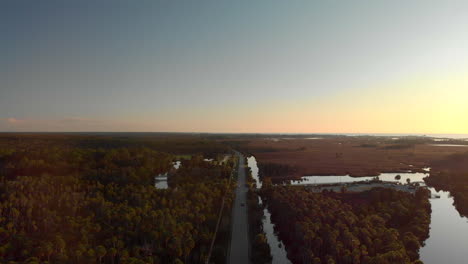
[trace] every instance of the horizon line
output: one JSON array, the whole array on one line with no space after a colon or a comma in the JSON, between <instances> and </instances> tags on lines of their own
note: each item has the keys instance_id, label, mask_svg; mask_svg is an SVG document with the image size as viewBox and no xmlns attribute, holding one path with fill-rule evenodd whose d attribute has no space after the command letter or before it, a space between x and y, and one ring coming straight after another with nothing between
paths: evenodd
<instances>
[{"instance_id":1,"label":"horizon line","mask_svg":"<svg viewBox=\"0 0 468 264\"><path fill-rule=\"evenodd\" d=\"M48 134L46 133L54 134L63 133L76 134L80 133L82 134L115 133L148 133L171 134L236 134L253 135L257 134L264 135L415 135L419 136L434 135L468 135L468 133L422 133L414 132L409 133L401 132L211 132L189 131L124 131L0 131L0 134Z\"/></svg>"}]
</instances>

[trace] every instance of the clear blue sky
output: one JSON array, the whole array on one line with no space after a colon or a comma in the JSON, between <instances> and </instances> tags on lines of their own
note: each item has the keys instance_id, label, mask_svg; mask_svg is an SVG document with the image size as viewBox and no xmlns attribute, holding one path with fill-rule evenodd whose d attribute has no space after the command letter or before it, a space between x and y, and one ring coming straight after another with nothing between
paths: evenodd
<instances>
[{"instance_id":1,"label":"clear blue sky","mask_svg":"<svg viewBox=\"0 0 468 264\"><path fill-rule=\"evenodd\" d=\"M459 120L468 111L459 96L468 97L467 77L468 69L468 1L219 1L138 1L122 0L38 1L5 1L0 2L0 131L196 131L219 132L415 132L468 133L468 127Z\"/></svg>"}]
</instances>

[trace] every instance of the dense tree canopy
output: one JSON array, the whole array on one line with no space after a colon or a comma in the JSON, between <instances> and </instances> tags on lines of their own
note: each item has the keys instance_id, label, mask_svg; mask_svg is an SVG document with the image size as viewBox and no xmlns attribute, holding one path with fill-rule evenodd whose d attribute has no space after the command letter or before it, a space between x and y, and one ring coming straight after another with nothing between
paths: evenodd
<instances>
[{"instance_id":1,"label":"dense tree canopy","mask_svg":"<svg viewBox=\"0 0 468 264\"><path fill-rule=\"evenodd\" d=\"M0 138L0 263L127 263L204 263L214 233L222 198L227 197L229 206L234 186L229 181L234 164L232 159L224 162L204 162L204 156L191 154L191 158L182 162L182 166L177 170L173 169L174 154L157 151L153 148L144 148L132 143L127 146L109 147L107 138L101 147L96 139L92 139L93 144L80 144L83 138L63 140L49 136ZM169 189L157 189L154 185L154 175L170 171Z\"/></svg>"},{"instance_id":2,"label":"dense tree canopy","mask_svg":"<svg viewBox=\"0 0 468 264\"><path fill-rule=\"evenodd\" d=\"M285 243L289 258L295 263L383 263L414 263L419 259L418 251L422 242L428 237L430 218L430 207L427 190L421 189L414 195L389 189L378 188L362 193L345 194L329 193L315 193L308 191L305 187L291 186L278 186L267 188L263 191L274 221L278 229L280 237Z\"/></svg>"}]
</instances>

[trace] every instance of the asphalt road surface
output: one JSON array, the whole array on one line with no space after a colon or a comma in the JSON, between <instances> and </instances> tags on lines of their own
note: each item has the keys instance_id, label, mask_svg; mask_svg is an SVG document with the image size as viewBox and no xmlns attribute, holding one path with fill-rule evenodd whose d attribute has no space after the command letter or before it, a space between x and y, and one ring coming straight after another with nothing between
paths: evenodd
<instances>
[{"instance_id":1,"label":"asphalt road surface","mask_svg":"<svg viewBox=\"0 0 468 264\"><path fill-rule=\"evenodd\" d=\"M248 231L247 210L247 206L246 201L248 188L245 186L246 182L246 176L244 166L245 163L243 154L238 154L239 158L239 163L238 178L237 182L238 184L236 191L236 196L233 209L232 210L232 232L231 239L230 252L228 262L230 264L249 264L249 250Z\"/></svg>"}]
</instances>

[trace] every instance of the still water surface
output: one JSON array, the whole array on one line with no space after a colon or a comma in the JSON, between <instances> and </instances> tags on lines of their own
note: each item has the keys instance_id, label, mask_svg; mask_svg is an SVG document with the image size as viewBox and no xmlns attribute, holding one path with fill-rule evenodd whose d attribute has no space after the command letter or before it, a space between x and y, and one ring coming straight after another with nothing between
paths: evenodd
<instances>
[{"instance_id":1,"label":"still water surface","mask_svg":"<svg viewBox=\"0 0 468 264\"><path fill-rule=\"evenodd\" d=\"M302 180L295 180L291 181L291 185L319 184L345 183L357 182L364 181L369 181L374 179L377 177L352 177L347 175L345 176L305 176L300 179ZM403 184L407 183L407 179L410 179L410 182L422 182L424 178L430 174L424 173L383 173L378 176L379 180L390 182L399 182ZM399 174L401 179L395 179Z\"/></svg>"},{"instance_id":2,"label":"still water surface","mask_svg":"<svg viewBox=\"0 0 468 264\"><path fill-rule=\"evenodd\" d=\"M263 229L266 235L267 240L271 250L272 260L272 264L287 264L291 263L287 257L287 253L284 245L282 241L278 237L274 230L274 225L271 220L271 214L266 206L264 209L264 217L262 220L263 225ZM261 188L261 182L259 178L258 172L258 168L257 163L255 157L252 156L247 158L248 164L252 172L252 176L255 180L257 184L257 188ZM259 196L259 204L263 204L261 199Z\"/></svg>"},{"instance_id":3,"label":"still water surface","mask_svg":"<svg viewBox=\"0 0 468 264\"><path fill-rule=\"evenodd\" d=\"M155 177L155 187L158 189L168 189L168 173L163 173L165 174L160 174L156 176ZM173 162L173 167L175 170L179 169L181 165L181 161L175 161L177 162Z\"/></svg>"},{"instance_id":4,"label":"still water surface","mask_svg":"<svg viewBox=\"0 0 468 264\"><path fill-rule=\"evenodd\" d=\"M168 189L168 185L167 178L168 180L168 175L166 172L165 174L161 174L155 177L155 187L158 189Z\"/></svg>"},{"instance_id":5,"label":"still water surface","mask_svg":"<svg viewBox=\"0 0 468 264\"><path fill-rule=\"evenodd\" d=\"M430 199L432 210L430 229L430 237L426 240L426 244L420 251L421 260L426 264L439 264L443 263L452 264L464 264L468 263L467 257L468 245L468 219L461 216L453 205L453 198L451 197L449 192L441 191L437 192L434 188L430 188L432 194L440 195L440 199Z\"/></svg>"},{"instance_id":6,"label":"still water surface","mask_svg":"<svg viewBox=\"0 0 468 264\"><path fill-rule=\"evenodd\" d=\"M454 144L431 144L432 146L445 147L468 147L468 145Z\"/></svg>"}]
</instances>

